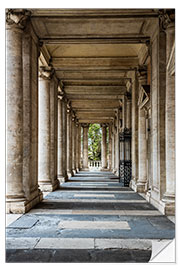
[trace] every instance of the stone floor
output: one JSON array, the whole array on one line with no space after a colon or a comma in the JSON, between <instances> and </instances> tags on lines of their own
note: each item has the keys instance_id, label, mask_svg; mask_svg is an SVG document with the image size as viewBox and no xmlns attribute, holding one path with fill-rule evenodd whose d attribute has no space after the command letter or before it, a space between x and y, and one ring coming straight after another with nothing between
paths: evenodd
<instances>
[{"instance_id":1,"label":"stone floor","mask_svg":"<svg viewBox=\"0 0 180 270\"><path fill-rule=\"evenodd\" d=\"M147 262L152 258L152 246L156 246L158 251L160 244L165 246L175 237L175 227L173 223L139 195L130 189L121 185L116 177L111 172L82 172L78 173L67 182L61 185L61 189L57 190L46 195L43 201L25 215L20 215L16 217L10 217L11 221L7 224L6 257L6 262ZM155 253L153 250L153 257Z\"/></svg>"}]
</instances>

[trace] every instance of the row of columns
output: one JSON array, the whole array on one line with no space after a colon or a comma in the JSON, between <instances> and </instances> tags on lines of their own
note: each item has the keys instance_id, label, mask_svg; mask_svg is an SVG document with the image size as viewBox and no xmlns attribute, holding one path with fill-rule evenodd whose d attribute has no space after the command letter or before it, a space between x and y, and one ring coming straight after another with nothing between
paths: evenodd
<instances>
[{"instance_id":1,"label":"row of columns","mask_svg":"<svg viewBox=\"0 0 180 270\"><path fill-rule=\"evenodd\" d=\"M51 66L41 66L38 73L39 41L35 37L30 34L34 31L30 27L25 24L29 17L29 13L24 10L19 10L15 13L8 11L6 28L7 32L6 36L7 54L6 73L7 82L6 86L7 90L7 177L7 212L21 213L25 212L42 199L42 191L53 191L58 187L59 183L63 182L74 173L78 171L81 167L81 127L83 127L83 160L82 169L88 169L88 124L79 124L74 113L57 80ZM118 164L118 147L119 117L117 111L115 126L109 125L109 168L117 168ZM103 169L107 169L107 126L102 124L102 165Z\"/></svg>"},{"instance_id":2,"label":"row of columns","mask_svg":"<svg viewBox=\"0 0 180 270\"><path fill-rule=\"evenodd\" d=\"M158 39L155 38L152 45L152 83L151 90L152 92L148 102L146 103L141 96L143 87L147 85L147 72L144 68L135 72L132 77L132 179L131 186L135 191L146 194L146 198L158 208L163 213L169 215L174 215L175 209L175 124L175 70L173 57L175 37L175 28L174 21L166 15L161 18L162 21L157 32ZM150 140L150 156L148 156L148 140ZM150 116L151 126L149 127L148 122ZM159 56L159 58L157 62L157 52Z\"/></svg>"}]
</instances>

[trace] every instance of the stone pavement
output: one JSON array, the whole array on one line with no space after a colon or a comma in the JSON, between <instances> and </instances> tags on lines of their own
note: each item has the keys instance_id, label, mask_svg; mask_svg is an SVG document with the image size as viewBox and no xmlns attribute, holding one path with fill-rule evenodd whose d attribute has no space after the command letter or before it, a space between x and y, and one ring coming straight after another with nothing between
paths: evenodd
<instances>
[{"instance_id":1,"label":"stone pavement","mask_svg":"<svg viewBox=\"0 0 180 270\"><path fill-rule=\"evenodd\" d=\"M147 262L150 260L152 251L152 242L159 243L161 242L166 243L175 237L175 228L174 223L161 213L138 194L127 187L123 187L116 176L109 172L79 172L67 182L62 184L61 188L46 195L44 200L26 214L21 216L7 226L6 257L6 262Z\"/></svg>"}]
</instances>

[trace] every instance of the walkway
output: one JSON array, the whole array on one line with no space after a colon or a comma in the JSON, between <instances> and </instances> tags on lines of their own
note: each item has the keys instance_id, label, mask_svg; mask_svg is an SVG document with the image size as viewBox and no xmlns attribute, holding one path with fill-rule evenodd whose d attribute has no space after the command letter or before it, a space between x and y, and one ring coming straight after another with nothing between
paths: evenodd
<instances>
[{"instance_id":1,"label":"walkway","mask_svg":"<svg viewBox=\"0 0 180 270\"><path fill-rule=\"evenodd\" d=\"M146 262L150 260L152 247L152 239L156 244L161 240L169 240L174 238L174 224L140 196L129 188L122 187L117 178L111 172L82 172L77 174L68 181L62 185L61 189L47 194L43 202L26 214L21 216L7 227L7 262Z\"/></svg>"}]
</instances>

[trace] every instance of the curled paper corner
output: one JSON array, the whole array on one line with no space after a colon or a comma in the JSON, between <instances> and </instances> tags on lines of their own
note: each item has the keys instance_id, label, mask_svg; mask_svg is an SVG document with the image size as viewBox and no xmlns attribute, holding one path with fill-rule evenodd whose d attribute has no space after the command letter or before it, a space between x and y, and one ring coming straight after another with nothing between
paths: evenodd
<instances>
[{"instance_id":1,"label":"curled paper corner","mask_svg":"<svg viewBox=\"0 0 180 270\"><path fill-rule=\"evenodd\" d=\"M174 263L176 262L175 255L175 239L171 240L152 240L152 253L151 258L149 262L152 263L160 262L161 263Z\"/></svg>"}]
</instances>

